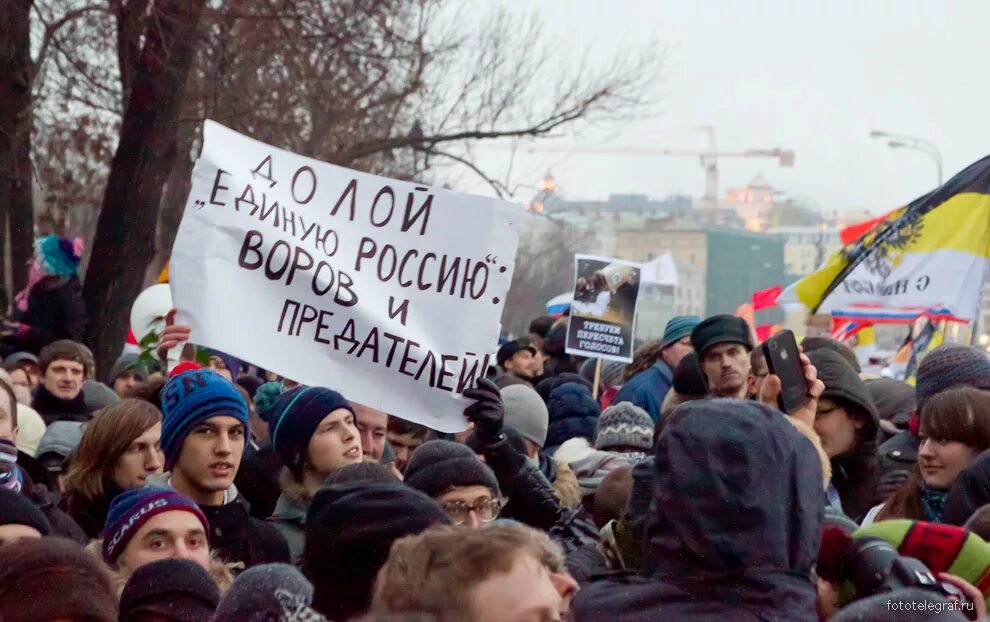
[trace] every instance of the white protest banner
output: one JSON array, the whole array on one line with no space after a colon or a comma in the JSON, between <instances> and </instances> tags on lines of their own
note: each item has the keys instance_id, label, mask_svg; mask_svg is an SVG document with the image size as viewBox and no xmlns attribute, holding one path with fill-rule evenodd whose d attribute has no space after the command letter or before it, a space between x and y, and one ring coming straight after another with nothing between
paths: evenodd
<instances>
[{"instance_id":1,"label":"white protest banner","mask_svg":"<svg viewBox=\"0 0 990 622\"><path fill-rule=\"evenodd\" d=\"M474 385L493 361L500 329L500 317L512 275L523 210L519 205L361 173L280 150L207 120L202 153L193 170L192 188L171 256L170 281L180 323L192 327L191 341L229 353L306 385L326 386L340 391L348 399L449 433L465 429L463 391Z\"/></svg>"},{"instance_id":2,"label":"white protest banner","mask_svg":"<svg viewBox=\"0 0 990 622\"><path fill-rule=\"evenodd\" d=\"M641 266L635 263L616 259L576 254L574 296L568 323L566 353L628 363L632 361L635 326L636 308L641 281Z\"/></svg>"}]
</instances>

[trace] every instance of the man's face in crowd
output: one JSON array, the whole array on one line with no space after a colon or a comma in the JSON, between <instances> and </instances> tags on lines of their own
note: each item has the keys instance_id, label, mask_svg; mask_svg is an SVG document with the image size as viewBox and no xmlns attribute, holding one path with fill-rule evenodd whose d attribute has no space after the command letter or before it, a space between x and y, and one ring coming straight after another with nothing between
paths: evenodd
<instances>
[{"instance_id":1,"label":"man's face in crowd","mask_svg":"<svg viewBox=\"0 0 990 622\"><path fill-rule=\"evenodd\" d=\"M842 455L853 450L856 445L856 434L858 429L862 428L863 423L850 417L846 409L832 400L823 398L819 400L814 426L814 430L818 434L825 452L831 458Z\"/></svg>"},{"instance_id":2,"label":"man's face in crowd","mask_svg":"<svg viewBox=\"0 0 990 622\"><path fill-rule=\"evenodd\" d=\"M354 421L354 416L348 409L340 408L327 415L320 423L310 440L308 448L308 468L322 478L339 469L362 460L362 449L361 438Z\"/></svg>"},{"instance_id":3,"label":"man's face in crowd","mask_svg":"<svg viewBox=\"0 0 990 622\"><path fill-rule=\"evenodd\" d=\"M130 397L132 391L141 381L141 377L133 372L125 371L118 376L114 381L113 388L115 392L119 397L124 398Z\"/></svg>"},{"instance_id":4,"label":"man's face in crowd","mask_svg":"<svg viewBox=\"0 0 990 622\"><path fill-rule=\"evenodd\" d=\"M533 374L534 369L537 364L534 360L535 358L532 352L528 349L518 351L509 359L503 365L506 371L520 377L530 378L535 377Z\"/></svg>"},{"instance_id":5,"label":"man's face in crowd","mask_svg":"<svg viewBox=\"0 0 990 622\"><path fill-rule=\"evenodd\" d=\"M357 428L359 432L363 453L376 461L380 461L384 450L386 440L388 420L388 414L359 404L353 404L357 418Z\"/></svg>"},{"instance_id":6,"label":"man's face in crowd","mask_svg":"<svg viewBox=\"0 0 990 622\"><path fill-rule=\"evenodd\" d=\"M694 350L691 344L690 335L688 335L675 342L664 349L661 353L661 357L664 362L671 370L676 369L683 357Z\"/></svg>"},{"instance_id":7,"label":"man's face in crowd","mask_svg":"<svg viewBox=\"0 0 990 622\"><path fill-rule=\"evenodd\" d=\"M508 573L494 573L475 586L472 591L472 622L544 622L569 618L570 600L578 589L574 580L566 575L552 573L530 553L521 551Z\"/></svg>"},{"instance_id":8,"label":"man's face in crowd","mask_svg":"<svg viewBox=\"0 0 990 622\"><path fill-rule=\"evenodd\" d=\"M209 550L207 537L202 524L194 514L181 510L164 512L152 517L133 536L118 560L119 565L132 573L142 566L155 561L172 558L190 560L209 570Z\"/></svg>"},{"instance_id":9,"label":"man's face in crowd","mask_svg":"<svg viewBox=\"0 0 990 622\"><path fill-rule=\"evenodd\" d=\"M413 451L424 442L423 439L412 434L400 434L393 432L388 432L387 437L389 442L392 447L395 458L395 466L401 472L403 472Z\"/></svg>"},{"instance_id":10,"label":"man's face in crowd","mask_svg":"<svg viewBox=\"0 0 990 622\"><path fill-rule=\"evenodd\" d=\"M0 548L6 545L11 544L23 538L42 538L41 533L35 528L27 525L15 524L0 525Z\"/></svg>"},{"instance_id":11,"label":"man's face in crowd","mask_svg":"<svg viewBox=\"0 0 990 622\"><path fill-rule=\"evenodd\" d=\"M233 382L234 380L232 373L226 366L222 358L215 355L209 356L208 368L214 371L225 378L229 381Z\"/></svg>"},{"instance_id":12,"label":"man's face in crowd","mask_svg":"<svg viewBox=\"0 0 990 622\"><path fill-rule=\"evenodd\" d=\"M43 378L43 384L48 391L57 397L64 400L73 400L79 395L85 378L85 369L83 364L75 361L65 360L55 360L50 363L46 369Z\"/></svg>"},{"instance_id":13,"label":"man's face in crowd","mask_svg":"<svg viewBox=\"0 0 990 622\"><path fill-rule=\"evenodd\" d=\"M123 490L144 487L149 475L162 472L164 457L159 443L161 430L161 423L157 423L135 439L117 461L112 476L113 481Z\"/></svg>"},{"instance_id":14,"label":"man's face in crowd","mask_svg":"<svg viewBox=\"0 0 990 622\"><path fill-rule=\"evenodd\" d=\"M29 384L29 388L33 390L39 385L39 369L37 365L30 361L23 361L18 364L21 370L26 374Z\"/></svg>"},{"instance_id":15,"label":"man's face in crowd","mask_svg":"<svg viewBox=\"0 0 990 622\"><path fill-rule=\"evenodd\" d=\"M238 419L228 416L216 416L196 425L184 441L180 455L173 470L173 485L178 478L184 489L176 489L198 501L210 496L216 506L222 502L222 493L231 486L238 470L245 444L245 427Z\"/></svg>"},{"instance_id":16,"label":"man's face in crowd","mask_svg":"<svg viewBox=\"0 0 990 622\"><path fill-rule=\"evenodd\" d=\"M745 394L750 367L749 353L742 344L734 343L722 343L707 348L702 357L702 367L708 379L709 387L716 396L742 398Z\"/></svg>"},{"instance_id":17,"label":"man's face in crowd","mask_svg":"<svg viewBox=\"0 0 990 622\"><path fill-rule=\"evenodd\" d=\"M26 371L22 368L16 368L9 372L13 386L18 387L22 387L30 391L32 388L31 381Z\"/></svg>"},{"instance_id":18,"label":"man's face in crowd","mask_svg":"<svg viewBox=\"0 0 990 622\"><path fill-rule=\"evenodd\" d=\"M438 503L445 509L454 524L469 528L476 529L493 520L498 516L492 511L493 492L487 486L474 485L454 488L437 498Z\"/></svg>"}]
</instances>

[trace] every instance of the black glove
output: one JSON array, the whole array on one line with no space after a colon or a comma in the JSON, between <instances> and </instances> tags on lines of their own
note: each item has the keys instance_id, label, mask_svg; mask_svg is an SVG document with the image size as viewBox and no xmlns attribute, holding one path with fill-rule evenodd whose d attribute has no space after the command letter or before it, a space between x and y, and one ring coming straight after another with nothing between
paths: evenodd
<instances>
[{"instance_id":1,"label":"black glove","mask_svg":"<svg viewBox=\"0 0 990 622\"><path fill-rule=\"evenodd\" d=\"M477 387L463 391L464 398L477 400L464 410L465 417L475 425L475 434L481 443L489 445L495 444L503 440L503 422L504 416L502 399L498 387L488 379L480 378L477 383Z\"/></svg>"}]
</instances>

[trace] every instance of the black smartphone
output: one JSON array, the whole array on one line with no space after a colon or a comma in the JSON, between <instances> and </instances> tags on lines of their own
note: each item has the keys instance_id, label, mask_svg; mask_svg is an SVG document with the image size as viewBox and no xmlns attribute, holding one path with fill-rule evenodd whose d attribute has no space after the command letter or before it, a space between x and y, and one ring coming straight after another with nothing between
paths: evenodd
<instances>
[{"instance_id":1,"label":"black smartphone","mask_svg":"<svg viewBox=\"0 0 990 622\"><path fill-rule=\"evenodd\" d=\"M781 381L781 390L778 400L778 406L783 412L791 414L806 404L810 398L802 364L800 360L800 352L793 332L789 330L783 330L762 343L762 347L769 372L779 377Z\"/></svg>"}]
</instances>

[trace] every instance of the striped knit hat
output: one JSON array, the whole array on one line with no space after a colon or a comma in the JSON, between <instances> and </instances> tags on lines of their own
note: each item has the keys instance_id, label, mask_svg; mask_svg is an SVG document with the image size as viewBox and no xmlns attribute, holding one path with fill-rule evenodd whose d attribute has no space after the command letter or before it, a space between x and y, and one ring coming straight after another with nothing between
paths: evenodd
<instances>
[{"instance_id":1,"label":"striped knit hat","mask_svg":"<svg viewBox=\"0 0 990 622\"><path fill-rule=\"evenodd\" d=\"M971 346L953 344L939 346L927 354L923 359L918 369L916 384L916 396L917 412L920 413L926 401L938 393L957 385L967 385L984 390L990 390L990 360L985 353Z\"/></svg>"},{"instance_id":2,"label":"striped knit hat","mask_svg":"<svg viewBox=\"0 0 990 622\"><path fill-rule=\"evenodd\" d=\"M678 341L683 337L690 336L694 328L701 322L701 318L697 316L677 316L669 320L666 325L661 344L662 348L666 348Z\"/></svg>"},{"instance_id":3,"label":"striped knit hat","mask_svg":"<svg viewBox=\"0 0 990 622\"><path fill-rule=\"evenodd\" d=\"M157 514L176 510L189 512L196 516L203 526L205 532L209 535L209 525L205 516L194 501L170 489L147 487L128 490L116 496L110 504L104 529L102 552L104 561L109 565L113 566L127 546L130 540L145 523Z\"/></svg>"},{"instance_id":4,"label":"striped knit hat","mask_svg":"<svg viewBox=\"0 0 990 622\"><path fill-rule=\"evenodd\" d=\"M635 448L648 453L653 447L654 422L646 411L628 402L624 402L609 407L602 412L598 420L595 442L596 449L605 450L612 448Z\"/></svg>"},{"instance_id":5,"label":"striped knit hat","mask_svg":"<svg viewBox=\"0 0 990 622\"><path fill-rule=\"evenodd\" d=\"M163 418L160 444L165 456L165 470L170 470L179 457L184 440L195 426L213 417L226 416L238 419L248 429L248 405L232 383L213 371L205 369L195 369L174 376L168 380L161 394Z\"/></svg>"}]
</instances>

